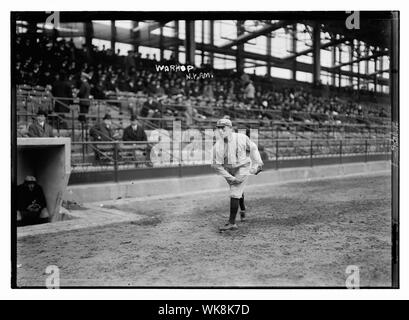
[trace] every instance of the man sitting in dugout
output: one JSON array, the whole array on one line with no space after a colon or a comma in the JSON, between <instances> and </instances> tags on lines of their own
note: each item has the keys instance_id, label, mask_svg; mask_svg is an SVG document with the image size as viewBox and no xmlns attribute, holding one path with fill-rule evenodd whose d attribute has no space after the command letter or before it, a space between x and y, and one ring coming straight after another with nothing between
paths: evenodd
<instances>
[{"instance_id":1,"label":"man sitting in dugout","mask_svg":"<svg viewBox=\"0 0 409 320\"><path fill-rule=\"evenodd\" d=\"M17 188L17 226L22 226L38 224L45 223L49 222L49 213L48 213L46 201L42 187L38 184L35 177L31 176L27 176L23 184L19 185Z\"/></svg>"}]
</instances>

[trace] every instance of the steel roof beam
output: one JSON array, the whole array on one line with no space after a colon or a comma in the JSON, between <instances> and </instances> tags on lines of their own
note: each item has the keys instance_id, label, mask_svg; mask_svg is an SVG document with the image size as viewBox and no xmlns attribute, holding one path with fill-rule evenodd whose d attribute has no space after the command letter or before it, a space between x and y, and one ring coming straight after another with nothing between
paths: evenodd
<instances>
[{"instance_id":1,"label":"steel roof beam","mask_svg":"<svg viewBox=\"0 0 409 320\"><path fill-rule=\"evenodd\" d=\"M329 68L332 69L336 69L355 63L372 59L389 54L390 53L386 51L382 51L380 52L376 52L375 54L368 56L362 57L353 61L342 63L338 65Z\"/></svg>"},{"instance_id":2,"label":"steel roof beam","mask_svg":"<svg viewBox=\"0 0 409 320\"><path fill-rule=\"evenodd\" d=\"M349 40L349 38L341 38L343 39L338 39L331 41L328 43L322 44L320 45L320 49L324 49L329 47L337 45ZM313 52L313 48L309 49L307 49L299 52L287 57L284 57L283 60L290 60L295 58L299 56L306 55L309 53Z\"/></svg>"},{"instance_id":3,"label":"steel roof beam","mask_svg":"<svg viewBox=\"0 0 409 320\"><path fill-rule=\"evenodd\" d=\"M290 24L291 24L291 22L287 20L283 20L276 23L267 25L263 27L259 30L253 31L255 32L245 34L230 42L226 44L219 46L220 49L224 49L229 48L238 44L244 43L248 41L258 37L259 36L267 34L273 31L277 30Z\"/></svg>"}]
</instances>

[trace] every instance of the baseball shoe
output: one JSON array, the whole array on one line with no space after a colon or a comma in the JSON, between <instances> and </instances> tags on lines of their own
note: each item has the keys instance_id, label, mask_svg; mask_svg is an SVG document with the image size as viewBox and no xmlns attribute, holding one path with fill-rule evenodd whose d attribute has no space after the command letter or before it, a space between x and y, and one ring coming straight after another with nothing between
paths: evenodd
<instances>
[{"instance_id":1,"label":"baseball shoe","mask_svg":"<svg viewBox=\"0 0 409 320\"><path fill-rule=\"evenodd\" d=\"M238 228L239 227L235 224L228 223L223 226L218 229L221 231L221 232L231 230L237 230Z\"/></svg>"},{"instance_id":2,"label":"baseball shoe","mask_svg":"<svg viewBox=\"0 0 409 320\"><path fill-rule=\"evenodd\" d=\"M240 211L240 214L241 222L245 222L246 220L246 211L244 210L245 211Z\"/></svg>"}]
</instances>

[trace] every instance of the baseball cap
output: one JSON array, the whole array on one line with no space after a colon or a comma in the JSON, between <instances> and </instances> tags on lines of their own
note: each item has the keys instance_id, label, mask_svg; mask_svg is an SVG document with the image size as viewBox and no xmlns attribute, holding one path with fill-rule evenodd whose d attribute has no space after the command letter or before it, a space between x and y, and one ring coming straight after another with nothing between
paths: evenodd
<instances>
[{"instance_id":1,"label":"baseball cap","mask_svg":"<svg viewBox=\"0 0 409 320\"><path fill-rule=\"evenodd\" d=\"M44 115L42 116L47 116L47 112L44 110L40 109L39 111L38 109L37 116Z\"/></svg>"},{"instance_id":2,"label":"baseball cap","mask_svg":"<svg viewBox=\"0 0 409 320\"><path fill-rule=\"evenodd\" d=\"M224 118L220 119L219 119L216 124L216 127L223 127L227 126L232 127L232 123L231 120Z\"/></svg>"},{"instance_id":3,"label":"baseball cap","mask_svg":"<svg viewBox=\"0 0 409 320\"><path fill-rule=\"evenodd\" d=\"M36 182L36 178L33 176L26 176L24 181L27 182L35 183Z\"/></svg>"},{"instance_id":4,"label":"baseball cap","mask_svg":"<svg viewBox=\"0 0 409 320\"><path fill-rule=\"evenodd\" d=\"M91 79L90 75L84 72L82 72L81 75L82 78Z\"/></svg>"}]
</instances>

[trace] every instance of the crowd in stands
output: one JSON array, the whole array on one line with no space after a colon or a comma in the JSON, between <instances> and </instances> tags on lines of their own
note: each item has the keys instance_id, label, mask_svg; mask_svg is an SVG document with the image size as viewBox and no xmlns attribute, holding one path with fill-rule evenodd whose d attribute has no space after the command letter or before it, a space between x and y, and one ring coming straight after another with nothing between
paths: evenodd
<instances>
[{"instance_id":1,"label":"crowd in stands","mask_svg":"<svg viewBox=\"0 0 409 320\"><path fill-rule=\"evenodd\" d=\"M62 114L70 112L70 107L76 100L79 105L79 121L86 122L92 100L115 100L128 94L141 97L128 104L130 115L130 124L121 130L116 130L110 114L106 114L101 121L90 126L89 134L96 163L101 164L111 156L117 160L125 155L119 151L129 152L136 166L143 164L149 167L153 165L151 157L152 144L148 140L141 118L183 117L188 127L199 120L219 118L223 116L230 116L233 120L238 118L263 120L294 121L308 123L375 123L380 120L368 120L372 117L388 119L389 117L384 108L369 108L352 100L329 95L317 95L303 87L290 87L278 86L268 78L251 75L240 75L229 70L213 70L209 64L203 64L194 70L195 73L208 73L209 77L198 80L188 80L183 72L165 72L156 70L155 65L159 64L172 65L179 64L173 56L160 62L155 55L142 57L141 53L131 50L125 56L119 51L91 46L76 47L72 39L60 39L43 35L18 35L15 39L15 61L14 84L35 87L41 86L55 97L54 112ZM49 216L45 196L42 188L34 176L27 176L24 181L17 189L17 197L19 201L17 209L17 224L21 226L49 222ZM47 121L48 113L40 109L25 134L18 132L18 136L39 137L54 137L53 129ZM267 160L269 156L262 146L258 146L263 160ZM293 148L288 150L289 156L295 153ZM105 143L114 140L121 143Z\"/></svg>"},{"instance_id":2,"label":"crowd in stands","mask_svg":"<svg viewBox=\"0 0 409 320\"><path fill-rule=\"evenodd\" d=\"M149 153L150 149L147 143L148 139L144 128L137 116L131 116L130 121L130 125L126 127L120 135L112 123L112 118L110 114L105 114L101 122L98 122L91 127L89 133L92 141L96 142L94 146L95 160L97 162L104 160L105 151L112 151L112 145L106 144L108 145L102 146L98 145L98 142L106 142L119 140L132 143L127 145L131 147L134 154L134 158L137 158L137 151L142 151L145 160L149 163ZM54 137L53 129L47 122L47 113L41 110L36 115L35 120L29 125L28 129L27 136L32 138L37 137L43 138L48 137ZM140 145L134 144L138 141L144 143Z\"/></svg>"},{"instance_id":3,"label":"crowd in stands","mask_svg":"<svg viewBox=\"0 0 409 320\"><path fill-rule=\"evenodd\" d=\"M383 108L367 109L358 103L333 96L325 97L313 93L302 87L284 87L276 86L272 83L258 81L256 76L239 75L230 71L220 71L211 69L209 65L203 65L194 72L208 72L212 74L211 78L196 80L188 80L182 72L156 72L155 64L178 64L172 55L169 60L158 61L156 55L142 57L141 53L131 50L123 57L120 51L114 52L110 49L98 50L96 46L77 48L72 40L60 39L40 35L35 38L18 35L16 39L16 84L38 85L50 88L53 96L67 99L67 103L55 102L55 112L69 112L67 106L73 97L80 98L80 121L84 121L90 105L89 99L112 99L124 92L136 94L146 97L146 101L132 108L131 113L143 117L161 117L165 115L174 116L180 115L180 111L162 106L179 105L185 108L183 115L189 125L198 119L212 118L227 114L233 118L249 118L269 120L302 121L302 122L367 123L369 116L387 118L388 115Z\"/></svg>"}]
</instances>

